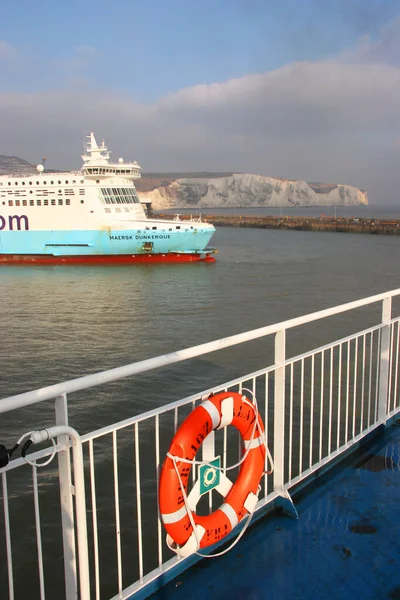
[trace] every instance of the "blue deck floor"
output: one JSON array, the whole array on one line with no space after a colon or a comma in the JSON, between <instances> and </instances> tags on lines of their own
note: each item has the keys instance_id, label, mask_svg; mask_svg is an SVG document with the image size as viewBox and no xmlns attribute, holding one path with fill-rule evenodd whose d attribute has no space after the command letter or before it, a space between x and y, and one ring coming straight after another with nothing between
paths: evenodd
<instances>
[{"instance_id":1,"label":"blue deck floor","mask_svg":"<svg viewBox=\"0 0 400 600\"><path fill-rule=\"evenodd\" d=\"M364 449L362 455L354 456L321 477L311 490L307 489L294 500L300 519L273 513L263 518L248 531L232 551L219 558L205 559L177 577L151 598L155 600L242 600L320 600L385 600L400 600L400 427L398 421L384 433L375 437L371 445Z\"/></svg>"}]
</instances>

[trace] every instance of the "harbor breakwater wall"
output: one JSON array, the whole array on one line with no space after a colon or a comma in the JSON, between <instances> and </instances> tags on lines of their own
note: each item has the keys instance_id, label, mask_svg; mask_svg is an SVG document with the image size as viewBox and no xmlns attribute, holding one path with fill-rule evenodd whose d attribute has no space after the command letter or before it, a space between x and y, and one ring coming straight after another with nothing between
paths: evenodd
<instances>
[{"instance_id":1,"label":"harbor breakwater wall","mask_svg":"<svg viewBox=\"0 0 400 600\"><path fill-rule=\"evenodd\" d=\"M217 227L240 227L274 229L280 229L306 231L322 231L377 234L400 235L400 220L390 219L391 220L333 217L314 217L272 216L226 216L202 214L202 221L210 223ZM166 215L158 214L157 217L168 218L173 218L173 215ZM186 214L179 217L184 220L192 218Z\"/></svg>"}]
</instances>

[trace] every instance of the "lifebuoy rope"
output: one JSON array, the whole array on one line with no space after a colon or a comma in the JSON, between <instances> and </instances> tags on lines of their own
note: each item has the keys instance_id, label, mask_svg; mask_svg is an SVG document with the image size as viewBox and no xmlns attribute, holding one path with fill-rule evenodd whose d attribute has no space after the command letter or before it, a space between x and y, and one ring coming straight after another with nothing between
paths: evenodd
<instances>
[{"instance_id":1,"label":"lifebuoy rope","mask_svg":"<svg viewBox=\"0 0 400 600\"><path fill-rule=\"evenodd\" d=\"M180 490L182 494L187 515L190 521L197 543L197 549L194 553L203 558L211 558L221 556L233 548L244 534L249 525L255 511L256 503L254 505L248 516L244 526L236 538L230 546L221 552L213 554L203 554L198 551L201 541L199 538L195 522L188 501L188 497L178 469L177 463L185 463L193 465L208 465L217 470L226 472L240 466L245 460L252 447L253 442L256 429L259 424L259 414L257 400L255 394L252 390L243 387L240 393L247 392L252 395L252 403L242 396L243 402L249 405L254 409L255 417L254 424L250 438L245 445L245 451L240 461L229 467L220 467L213 465L206 461L191 460L179 457L167 452L166 455L172 460L180 486ZM260 437L265 448L267 459L271 467L271 470L264 470L263 474L271 474L274 469L274 465L273 460L266 442L265 432L262 433ZM260 491L261 487L262 486L258 486L257 496ZM167 540L167 545L171 550L176 551L168 544Z\"/></svg>"},{"instance_id":2,"label":"lifebuoy rope","mask_svg":"<svg viewBox=\"0 0 400 600\"><path fill-rule=\"evenodd\" d=\"M187 514L189 518L196 540L199 549L201 541L199 538L195 522L194 521L191 510L188 504L188 500L187 495L176 464L176 459L172 458L174 466L179 482ZM220 556L226 553L232 549L238 542L245 532L249 525L254 513L256 505L254 507L247 517L247 520L244 526L236 538L230 546L224 550L218 553L212 554L203 554L197 550L194 551L194 553L203 558L212 558ZM173 551L175 551L174 548L169 545L167 539L167 544L169 548ZM258 493L260 489L260 485L258 491Z\"/></svg>"},{"instance_id":3,"label":"lifebuoy rope","mask_svg":"<svg viewBox=\"0 0 400 600\"><path fill-rule=\"evenodd\" d=\"M219 467L215 465L211 465L208 461L201 461L193 459L191 460L176 456L167 451L166 456L173 460L171 461L184 463L194 465L208 465L217 470L224 472L239 467L246 459L248 454L253 447L252 445L256 428L259 423L259 419L258 418L259 414L257 402L255 395L252 391L244 387L241 392L245 391L251 394L253 398L253 403L251 403L244 397L242 398L243 402L255 408L255 420L250 439L245 446L245 452L239 462L229 467ZM264 470L263 474L266 475L272 474L274 470L274 464L265 437L265 432L262 432L260 437L265 448L268 461L271 467L271 470Z\"/></svg>"}]
</instances>

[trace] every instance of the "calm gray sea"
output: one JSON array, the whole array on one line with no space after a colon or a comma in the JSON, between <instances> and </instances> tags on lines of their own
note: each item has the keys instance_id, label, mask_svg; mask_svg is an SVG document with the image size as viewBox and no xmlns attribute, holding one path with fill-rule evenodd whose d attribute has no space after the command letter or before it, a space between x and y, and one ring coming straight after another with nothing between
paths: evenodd
<instances>
[{"instance_id":1,"label":"calm gray sea","mask_svg":"<svg viewBox=\"0 0 400 600\"><path fill-rule=\"evenodd\" d=\"M0 271L0 323L1 341L0 398L86 374L163 354L399 287L400 237L314 232L219 228L212 243L219 248L216 264L75 267L71 266L43 267L1 266ZM272 363L272 341L259 341L241 347L219 352L165 369L70 396L70 424L83 433L227 381ZM31 575L35 579L35 567L26 550L28 544L34 554L35 548L30 480L16 474L10 492L12 528L24 541L23 548L13 547L18 599L31 595ZM53 532L58 519L57 496L49 490L56 469L50 468L40 474L41 512L47 524L43 532L46 556L45 573L54 597L61 597L63 580L61 548ZM367 325L354 314L319 322L312 327L297 330L288 336L289 355L328 341ZM54 417L51 402L5 415L0 419L0 442L11 447L23 432L52 425ZM105 507L104 520L109 525L101 527L104 566L116 552L112 503ZM127 514L128 532L132 531L132 499L130 495L120 506ZM7 577L4 560L0 567L0 597L7 597ZM125 573L130 578L136 543L131 542L127 554ZM104 582L104 598L115 594L115 573ZM131 472L132 456L128 453L119 473ZM5 556L2 515L0 510L0 555ZM376 317L376 308L367 310L367 321ZM109 449L102 468L106 470L110 458ZM155 503L155 487L153 483L151 495Z\"/></svg>"},{"instance_id":2,"label":"calm gray sea","mask_svg":"<svg viewBox=\"0 0 400 600\"><path fill-rule=\"evenodd\" d=\"M2 266L0 270L0 322L1 342L0 398L32 389L202 343L395 288L400 286L400 237L336 233L219 228L213 240L219 249L216 264L209 264L85 267L81 266L31 267ZM119 384L123 392L117 395L102 387L78 400L71 398L72 424L83 432L109 422L160 404L220 382L222 377L237 376L247 360L250 368L260 366L257 361L258 349L249 348L245 354L232 350L232 361L216 352L195 364L184 363L162 373L157 386L147 386L154 376L147 375ZM336 333L336 324L323 323L316 328L315 335ZM14 416L7 424L8 438L16 420ZM47 422L47 407L42 405L43 420ZM0 424L0 435L7 433ZM92 401L97 410L91 412ZM167 375L171 381L165 385Z\"/></svg>"}]
</instances>

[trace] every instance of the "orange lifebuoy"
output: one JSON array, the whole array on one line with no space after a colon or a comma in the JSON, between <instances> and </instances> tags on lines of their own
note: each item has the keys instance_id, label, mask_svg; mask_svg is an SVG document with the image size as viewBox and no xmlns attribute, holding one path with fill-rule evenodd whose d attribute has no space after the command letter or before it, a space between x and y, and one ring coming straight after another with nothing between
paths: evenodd
<instances>
[{"instance_id":1,"label":"orange lifebuoy","mask_svg":"<svg viewBox=\"0 0 400 600\"><path fill-rule=\"evenodd\" d=\"M197 550L212 545L227 535L246 514L251 515L258 500L259 484L264 471L266 454L263 423L254 404L241 394L236 392L223 392L211 396L197 407L184 421L175 434L161 470L159 488L159 504L162 521L167 532L167 543L181 556L186 556ZM196 515L195 505L187 494L188 481L194 459L202 443L211 431L225 427L232 424L240 433L244 443L244 456L236 482L232 484L221 471L221 490L217 489L225 499L223 504L211 514L204 516Z\"/></svg>"}]
</instances>

